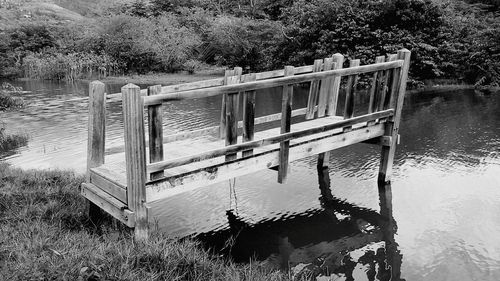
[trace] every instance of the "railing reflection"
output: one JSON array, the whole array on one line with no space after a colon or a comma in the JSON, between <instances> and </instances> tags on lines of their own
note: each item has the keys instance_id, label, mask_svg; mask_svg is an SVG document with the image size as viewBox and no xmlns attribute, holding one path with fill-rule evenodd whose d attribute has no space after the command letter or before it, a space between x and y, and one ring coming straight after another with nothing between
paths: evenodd
<instances>
[{"instance_id":1,"label":"railing reflection","mask_svg":"<svg viewBox=\"0 0 500 281\"><path fill-rule=\"evenodd\" d=\"M290 270L298 280L325 276L342 277L346 280L354 280L361 274L364 280L401 280L400 273L402 258L394 237L397 227L392 214L392 194L390 185L379 186L380 212L352 204L333 195L328 167L319 166L317 171L320 193L319 199L322 208L312 211L283 218L249 224L232 210L227 211L229 226L228 230L198 236L209 247L215 249L239 262L243 262L255 258L285 270Z\"/></svg>"}]
</instances>

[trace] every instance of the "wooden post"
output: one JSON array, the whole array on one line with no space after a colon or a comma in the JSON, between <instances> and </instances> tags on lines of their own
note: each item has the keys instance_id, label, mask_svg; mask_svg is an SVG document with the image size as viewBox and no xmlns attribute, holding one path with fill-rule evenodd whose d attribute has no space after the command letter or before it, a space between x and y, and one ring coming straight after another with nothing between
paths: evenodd
<instances>
[{"instance_id":1,"label":"wooden post","mask_svg":"<svg viewBox=\"0 0 500 281\"><path fill-rule=\"evenodd\" d=\"M380 87L378 81L381 80L382 72L377 71L373 73L372 85L370 91L370 96L368 109L368 113L372 113L372 112L376 111L376 105L378 105L377 100L378 102L380 91ZM385 61L385 57L383 56L377 56L375 60L375 64L381 63Z\"/></svg>"},{"instance_id":2,"label":"wooden post","mask_svg":"<svg viewBox=\"0 0 500 281\"><path fill-rule=\"evenodd\" d=\"M379 170L378 180L379 184L390 182L392 174L392 169L396 146L397 144L398 134L400 122L404 100L409 69L411 52L407 49L403 49L399 51L398 50L397 59L405 61L403 65L399 71L393 71L394 75L399 72L398 77L397 97L395 97L395 111L393 121L386 123L386 136L392 136L390 147L384 146L382 147L381 160Z\"/></svg>"},{"instance_id":3,"label":"wooden post","mask_svg":"<svg viewBox=\"0 0 500 281\"><path fill-rule=\"evenodd\" d=\"M331 82L331 89L329 92L327 110L326 112L327 116L335 116L337 112L337 108L338 98L340 90L341 77L338 76L333 78ZM317 163L318 167L322 167L326 168L330 166L329 165L330 151L323 153L318 154L318 161ZM332 69L341 69L343 66L344 59L343 55L337 53L332 56L333 62Z\"/></svg>"},{"instance_id":4,"label":"wooden post","mask_svg":"<svg viewBox=\"0 0 500 281\"><path fill-rule=\"evenodd\" d=\"M390 99L394 99L394 97L397 93L398 88L397 83L398 85L399 81L396 77L398 75L399 71L389 70L385 70L384 73L384 77L382 83L382 89L378 106L378 110L383 110L386 108L387 100L387 93L389 89L388 85L391 79L393 86L390 93L391 97ZM387 56L387 61L393 61L397 60L397 55L395 54L391 54Z\"/></svg>"},{"instance_id":5,"label":"wooden post","mask_svg":"<svg viewBox=\"0 0 500 281\"><path fill-rule=\"evenodd\" d=\"M319 93L318 104L317 117L325 117L328 102L329 96L331 96L332 85L333 81L333 77L330 77L326 78L321 80L321 81ZM325 58L324 60L323 71L325 71L332 70L334 66L333 58Z\"/></svg>"},{"instance_id":6,"label":"wooden post","mask_svg":"<svg viewBox=\"0 0 500 281\"><path fill-rule=\"evenodd\" d=\"M124 134L125 144L126 167L127 187L127 195L128 207L134 212L136 217L135 222L135 239L140 242L148 239L148 216L147 209L145 205L146 201L146 192L145 188L146 178L145 132L143 114L143 100L140 93L140 88L133 84L127 84L121 88L123 100Z\"/></svg>"},{"instance_id":7,"label":"wooden post","mask_svg":"<svg viewBox=\"0 0 500 281\"><path fill-rule=\"evenodd\" d=\"M281 134L285 133L290 132L291 126L291 117L293 94L293 84L283 85L282 100L282 105L281 130ZM283 184L286 180L288 171L289 147L289 141L285 141L280 143L279 163L278 176L278 182ZM294 75L294 66L286 66L284 70L284 76L290 76Z\"/></svg>"},{"instance_id":8,"label":"wooden post","mask_svg":"<svg viewBox=\"0 0 500 281\"><path fill-rule=\"evenodd\" d=\"M90 169L104 164L105 148L105 134L106 112L106 101L105 84L99 81L94 81L89 84L89 104L88 127L87 163L86 181L90 184ZM103 212L99 207L88 200L89 204L88 209L89 218L93 223L98 224L102 219Z\"/></svg>"},{"instance_id":9,"label":"wooden post","mask_svg":"<svg viewBox=\"0 0 500 281\"><path fill-rule=\"evenodd\" d=\"M243 142L252 141L254 138L254 129L255 109L255 105L256 91L248 91L243 93L243 99ZM251 73L243 76L242 81L243 83L256 81L256 77L255 73ZM250 156L253 155L253 150L247 150L242 152L242 157Z\"/></svg>"},{"instance_id":10,"label":"wooden post","mask_svg":"<svg viewBox=\"0 0 500 281\"><path fill-rule=\"evenodd\" d=\"M337 108L338 98L340 90L341 77L337 75L333 80L331 96L329 98L327 111L327 115L330 116L335 116L337 112ZM334 69L342 69L343 65L344 59L343 55L337 53L333 55Z\"/></svg>"},{"instance_id":11,"label":"wooden post","mask_svg":"<svg viewBox=\"0 0 500 281\"><path fill-rule=\"evenodd\" d=\"M346 97L344 113L344 119L352 118L354 115L354 104L356 92L356 88L358 77L358 75L349 75L348 78L346 88ZM349 66L351 67L355 67L360 65L360 61L361 60L357 59L355 60L351 60Z\"/></svg>"},{"instance_id":12,"label":"wooden post","mask_svg":"<svg viewBox=\"0 0 500 281\"><path fill-rule=\"evenodd\" d=\"M320 82L319 80L315 80L311 82L309 94L308 99L306 114L306 120L313 119L315 114L315 109L317 102L319 91ZM314 62L313 68L312 72L317 72L321 71L323 60L321 59L316 59Z\"/></svg>"},{"instance_id":13,"label":"wooden post","mask_svg":"<svg viewBox=\"0 0 500 281\"><path fill-rule=\"evenodd\" d=\"M220 126L220 133L219 135L221 139L225 139L226 119L226 104L227 94L223 94L222 97L221 111ZM224 80L223 84L227 86L227 79L230 77L235 75L235 71L233 70L225 70Z\"/></svg>"},{"instance_id":14,"label":"wooden post","mask_svg":"<svg viewBox=\"0 0 500 281\"><path fill-rule=\"evenodd\" d=\"M150 163L160 162L164 160L163 149L163 114L162 105L161 104L155 105L148 106L148 115L149 147L149 153ZM156 85L148 87L148 96L156 95L161 93L161 85ZM158 179L164 177L164 171L158 171L160 172L151 173L150 178L152 180Z\"/></svg>"},{"instance_id":15,"label":"wooden post","mask_svg":"<svg viewBox=\"0 0 500 281\"><path fill-rule=\"evenodd\" d=\"M225 121L226 125L225 132L225 145L232 145L237 143L238 114L238 109L239 93L233 93L226 96L225 109ZM227 77L227 85L236 84L240 82L241 74L241 70L238 75ZM226 162L237 158L237 154L227 154L225 158Z\"/></svg>"}]
</instances>

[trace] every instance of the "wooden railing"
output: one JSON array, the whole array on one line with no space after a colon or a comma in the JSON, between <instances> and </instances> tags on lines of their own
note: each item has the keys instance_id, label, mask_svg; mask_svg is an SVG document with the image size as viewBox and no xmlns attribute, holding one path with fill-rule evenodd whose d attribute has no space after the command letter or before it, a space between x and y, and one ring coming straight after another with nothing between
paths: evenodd
<instances>
[{"instance_id":1,"label":"wooden railing","mask_svg":"<svg viewBox=\"0 0 500 281\"><path fill-rule=\"evenodd\" d=\"M397 54L377 57L374 64L360 66L359 60L350 60L348 68L342 68L344 57L338 53L329 58L315 61L313 65L299 67L287 66L282 70L258 73L242 74L242 68L226 71L225 77L197 82L171 86L152 86L143 91L137 85L129 84L122 87L121 93L106 96L103 83L97 81L90 83L88 169L102 165L104 161L105 117L106 100L123 100L124 133L127 183L127 205L135 214L135 229L143 229L147 222L145 186L148 181L158 181L169 176L164 174L164 170L175 167L218 157L224 156L227 163L255 157L253 149L279 143L278 181L283 182L287 176L290 141L294 139L336 129L348 132L354 124L365 122L369 125L381 119L387 120L385 127L386 137L382 152L379 181L386 181L390 180L410 60L410 51L401 49ZM163 103L180 100L212 97L223 96L220 125L187 132L178 133L168 136L163 136L163 118L162 107ZM163 144L209 134L214 134L225 140L226 147L204 151L196 154L173 159L164 159ZM304 115L306 119L338 115L337 107L342 77L346 77L346 99L342 114L344 121L291 132L292 117ZM282 87L282 105L280 113L256 118L255 113L257 89ZM369 95L369 103L367 113L361 116L354 117L354 102L358 93L356 89L359 75L373 73ZM293 110L293 84L311 82L307 107ZM279 135L254 141L255 125L278 120L281 122ZM238 121L239 95L243 95L242 112L243 119ZM146 133L144 118L144 107L148 107L148 129ZM146 161L146 134L148 135L149 151L149 161ZM319 155L320 160L328 159L328 152L324 152ZM241 129L242 143L237 143L238 130Z\"/></svg>"}]
</instances>

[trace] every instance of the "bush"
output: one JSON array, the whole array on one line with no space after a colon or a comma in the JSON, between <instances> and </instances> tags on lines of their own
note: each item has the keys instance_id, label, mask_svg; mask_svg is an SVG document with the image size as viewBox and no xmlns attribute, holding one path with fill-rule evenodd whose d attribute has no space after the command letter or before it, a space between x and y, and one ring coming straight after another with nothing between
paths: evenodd
<instances>
[{"instance_id":1,"label":"bush","mask_svg":"<svg viewBox=\"0 0 500 281\"><path fill-rule=\"evenodd\" d=\"M215 61L219 64L231 67L238 66L252 69L252 71L269 68L268 58L272 56L270 52L281 36L280 26L276 22L265 20L254 20L246 18L239 18L231 16L218 16L215 20L209 31L208 38L209 43L206 47L211 49L211 53Z\"/></svg>"}]
</instances>

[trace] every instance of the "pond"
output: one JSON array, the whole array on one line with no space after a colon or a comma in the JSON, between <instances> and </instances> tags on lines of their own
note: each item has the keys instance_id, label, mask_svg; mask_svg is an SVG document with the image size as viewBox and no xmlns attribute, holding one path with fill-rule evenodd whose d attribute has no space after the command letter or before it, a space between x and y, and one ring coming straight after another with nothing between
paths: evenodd
<instances>
[{"instance_id":1,"label":"pond","mask_svg":"<svg viewBox=\"0 0 500 281\"><path fill-rule=\"evenodd\" d=\"M382 280L389 278L387 268L392 267L392 275L409 280L500 280L500 135L500 94L487 94L473 90L423 91L408 95L405 102L400 133L402 142L398 147L394 164L394 174L391 186L378 187L376 183L379 162L380 148L365 143L334 151L331 155L329 169L317 169L314 157L292 162L287 184L276 183L276 171L267 170L171 197L152 206L154 224L172 236L196 236L207 246L231 255L238 262L254 257L276 267L325 271L342 279L368 280L369 276ZM43 169L48 168L69 169L84 173L86 163L87 121L87 83L72 84L34 81L19 81L12 83L32 92L24 95L28 106L20 111L2 112L0 117L8 131L27 133L30 137L28 145L3 156L3 160L17 167ZM166 133L218 124L220 97L168 103L165 110ZM106 143L110 148L121 145L122 137L121 108L112 102L109 106ZM278 112L281 102L278 95L257 95L258 115ZM297 108L305 105L307 92L298 88L294 103ZM108 92L119 92L120 84L109 84ZM362 96L358 103L367 102Z\"/></svg>"}]
</instances>

